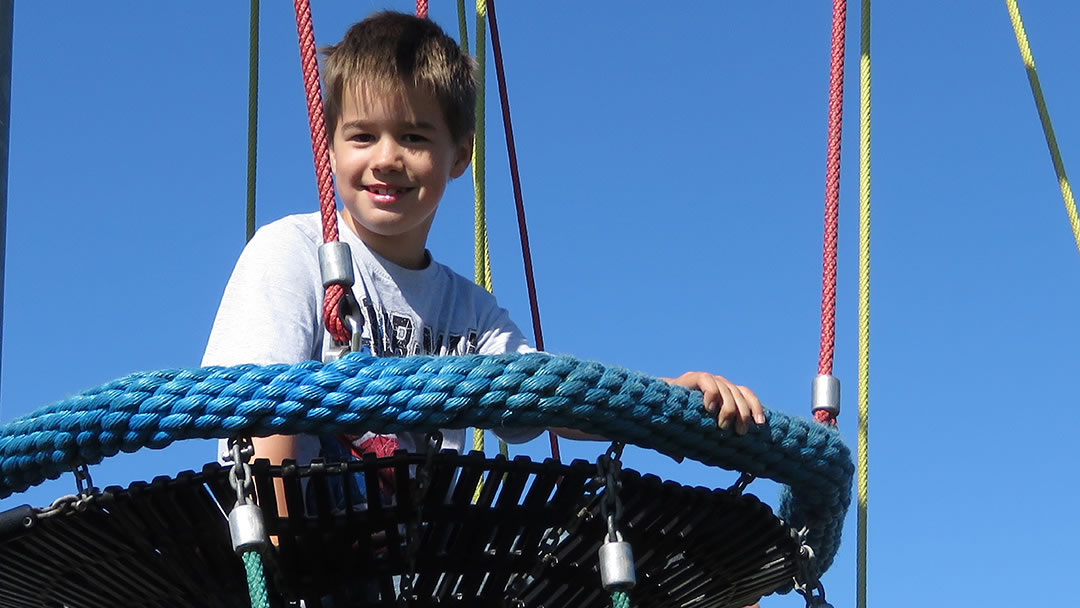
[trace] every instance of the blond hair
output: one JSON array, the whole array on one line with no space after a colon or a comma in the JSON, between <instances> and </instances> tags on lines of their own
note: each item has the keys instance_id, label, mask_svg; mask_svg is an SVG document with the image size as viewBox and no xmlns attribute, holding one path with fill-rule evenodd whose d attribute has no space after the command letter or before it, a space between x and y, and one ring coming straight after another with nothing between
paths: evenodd
<instances>
[{"instance_id":1,"label":"blond hair","mask_svg":"<svg viewBox=\"0 0 1080 608\"><path fill-rule=\"evenodd\" d=\"M320 50L323 56L324 110L327 134L331 141L341 115L345 91L363 84L383 93L399 92L403 85L410 85L434 97L442 111L454 141L461 141L473 133L475 126L476 85L474 63L439 26L428 20L397 12L386 11L374 14L351 27L340 42Z\"/></svg>"}]
</instances>

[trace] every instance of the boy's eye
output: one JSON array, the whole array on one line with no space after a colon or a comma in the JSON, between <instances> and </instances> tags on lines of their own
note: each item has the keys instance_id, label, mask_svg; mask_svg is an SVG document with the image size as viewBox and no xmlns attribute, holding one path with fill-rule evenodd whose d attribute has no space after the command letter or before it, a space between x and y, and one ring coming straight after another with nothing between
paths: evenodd
<instances>
[{"instance_id":1,"label":"boy's eye","mask_svg":"<svg viewBox=\"0 0 1080 608\"><path fill-rule=\"evenodd\" d=\"M355 133L349 136L349 140L360 143L369 143L373 142L375 138L372 134L364 133Z\"/></svg>"},{"instance_id":2,"label":"boy's eye","mask_svg":"<svg viewBox=\"0 0 1080 608\"><path fill-rule=\"evenodd\" d=\"M409 133L402 136L403 141L410 143L421 143L427 141L426 137L422 135L414 133Z\"/></svg>"}]
</instances>

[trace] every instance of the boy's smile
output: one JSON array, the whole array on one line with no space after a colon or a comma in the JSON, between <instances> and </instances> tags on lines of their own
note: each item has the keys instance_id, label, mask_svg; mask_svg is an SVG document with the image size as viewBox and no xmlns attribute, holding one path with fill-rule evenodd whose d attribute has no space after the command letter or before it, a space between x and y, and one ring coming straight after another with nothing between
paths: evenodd
<instances>
[{"instance_id":1,"label":"boy's smile","mask_svg":"<svg viewBox=\"0 0 1080 608\"><path fill-rule=\"evenodd\" d=\"M425 243L435 212L449 178L461 176L468 164L471 152L471 137L466 137L463 142L454 142L440 107L432 96L409 86L402 86L400 91L386 93L362 85L351 89L342 101L342 111L330 150L330 157L339 196L344 206L343 219L366 244L383 257L403 267L420 268L425 262Z\"/></svg>"}]
</instances>

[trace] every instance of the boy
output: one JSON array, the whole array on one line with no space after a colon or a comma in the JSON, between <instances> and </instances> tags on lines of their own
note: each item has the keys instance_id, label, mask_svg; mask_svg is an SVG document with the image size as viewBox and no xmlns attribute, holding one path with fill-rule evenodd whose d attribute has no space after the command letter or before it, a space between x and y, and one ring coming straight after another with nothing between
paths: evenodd
<instances>
[{"instance_id":1,"label":"boy","mask_svg":"<svg viewBox=\"0 0 1080 608\"><path fill-rule=\"evenodd\" d=\"M448 180L462 176L470 161L474 124L475 82L472 62L438 26L427 20L383 11L353 26L340 43L324 50L324 101L332 171L343 208L339 214L340 238L351 246L356 280L354 294L364 315L364 341L375 355L451 354L529 352L522 333L489 293L434 260L424 245ZM291 363L324 358L332 344L321 317L322 286L316 250L322 242L318 213L287 217L261 228L242 253L224 293L202 365ZM751 420L764 423L761 405L751 391L710 374L694 372L667 381L704 392L706 409L717 414L721 428L734 423L736 432L745 433ZM278 436L255 441L256 456L276 463L287 457L304 462L320 454L320 439L308 436ZM354 454L375 450L382 438L369 435L345 438L343 445ZM497 434L511 443L535 438L540 430L499 429ZM414 451L423 444L423 436L403 432L395 438L401 448ZM442 447L461 450L465 440L463 430L446 430ZM559 434L573 438L593 438L574 430L558 429ZM333 440L322 439L322 450L333 448Z\"/></svg>"}]
</instances>

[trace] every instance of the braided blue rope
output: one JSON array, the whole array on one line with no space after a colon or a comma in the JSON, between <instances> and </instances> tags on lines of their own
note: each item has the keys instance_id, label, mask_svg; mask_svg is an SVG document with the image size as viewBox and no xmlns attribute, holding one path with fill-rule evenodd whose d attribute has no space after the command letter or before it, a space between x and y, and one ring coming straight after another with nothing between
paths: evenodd
<instances>
[{"instance_id":1,"label":"braided blue rope","mask_svg":"<svg viewBox=\"0 0 1080 608\"><path fill-rule=\"evenodd\" d=\"M442 428L485 427L569 427L725 468L743 471L787 485L779 513L794 529L809 528L807 540L815 552L822 573L831 563L839 544L843 519L850 501L853 468L850 453L834 428L767 410L767 423L742 436L716 428L715 420L703 411L701 394L637 373L563 356L535 353L522 355L378 358L355 354L325 365L315 361L289 365L218 367L136 373L53 404L0 427L0 499L83 464L94 464L119 452L133 452L144 447L162 448L179 439L369 430L377 432L430 431Z\"/></svg>"}]
</instances>

